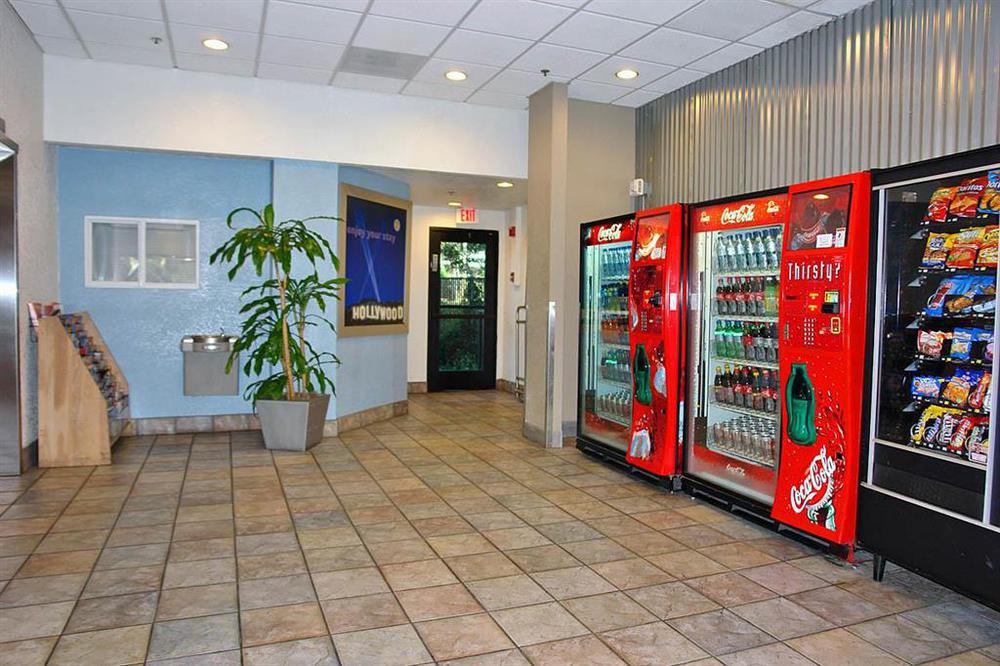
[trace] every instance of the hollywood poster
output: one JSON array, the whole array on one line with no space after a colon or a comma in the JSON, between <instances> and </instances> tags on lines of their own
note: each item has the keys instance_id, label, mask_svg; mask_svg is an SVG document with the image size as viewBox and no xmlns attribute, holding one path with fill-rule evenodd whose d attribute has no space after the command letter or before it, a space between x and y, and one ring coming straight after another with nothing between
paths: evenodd
<instances>
[{"instance_id":1,"label":"hollywood poster","mask_svg":"<svg viewBox=\"0 0 1000 666\"><path fill-rule=\"evenodd\" d=\"M344 336L394 334L407 332L409 232L408 226L411 218L411 202L343 184L340 189L340 208L345 222L341 227L341 275L347 278L340 303L340 323L337 334Z\"/></svg>"}]
</instances>

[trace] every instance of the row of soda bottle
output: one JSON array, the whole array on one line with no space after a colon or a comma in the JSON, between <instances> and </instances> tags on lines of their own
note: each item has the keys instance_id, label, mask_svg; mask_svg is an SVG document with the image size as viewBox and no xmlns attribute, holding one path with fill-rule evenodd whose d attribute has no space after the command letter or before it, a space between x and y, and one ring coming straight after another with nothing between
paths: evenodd
<instances>
[{"instance_id":1,"label":"row of soda bottle","mask_svg":"<svg viewBox=\"0 0 1000 666\"><path fill-rule=\"evenodd\" d=\"M763 323L717 319L714 334L715 356L721 358L729 358L753 361L776 362L778 357L778 328L776 323Z\"/></svg>"},{"instance_id":2,"label":"row of soda bottle","mask_svg":"<svg viewBox=\"0 0 1000 666\"><path fill-rule=\"evenodd\" d=\"M614 249L604 248L601 254L601 273L603 277L608 278L619 277L623 278L627 276L629 264L629 259L630 245Z\"/></svg>"},{"instance_id":3,"label":"row of soda bottle","mask_svg":"<svg viewBox=\"0 0 1000 666\"><path fill-rule=\"evenodd\" d=\"M624 419L631 418L632 395L630 390L622 390L614 392L603 394L597 397L597 408L599 412L612 415Z\"/></svg>"},{"instance_id":4,"label":"row of soda bottle","mask_svg":"<svg viewBox=\"0 0 1000 666\"><path fill-rule=\"evenodd\" d=\"M715 248L716 260L717 271L776 270L779 266L781 247L781 228L775 228L723 235L717 239Z\"/></svg>"},{"instance_id":5,"label":"row of soda bottle","mask_svg":"<svg viewBox=\"0 0 1000 666\"><path fill-rule=\"evenodd\" d=\"M624 281L601 285L600 289L601 305L602 310L623 311L627 310L627 295L628 283Z\"/></svg>"},{"instance_id":6,"label":"row of soda bottle","mask_svg":"<svg viewBox=\"0 0 1000 666\"><path fill-rule=\"evenodd\" d=\"M716 366L714 382L714 402L773 414L777 412L779 398L778 373L770 370L737 365L731 368L727 362L724 367Z\"/></svg>"},{"instance_id":7,"label":"row of soda bottle","mask_svg":"<svg viewBox=\"0 0 1000 666\"><path fill-rule=\"evenodd\" d=\"M605 379L625 383L631 382L631 377L629 355L629 350L624 348L616 348L614 349L607 349L604 353L601 362L601 376Z\"/></svg>"},{"instance_id":8,"label":"row of soda bottle","mask_svg":"<svg viewBox=\"0 0 1000 666\"><path fill-rule=\"evenodd\" d=\"M774 277L730 277L718 279L715 294L715 311L719 314L763 316L778 316L778 280Z\"/></svg>"},{"instance_id":9,"label":"row of soda bottle","mask_svg":"<svg viewBox=\"0 0 1000 666\"><path fill-rule=\"evenodd\" d=\"M745 416L712 425L712 437L714 446L719 449L735 453L769 465L774 465L776 453L776 429L773 423L752 417Z\"/></svg>"},{"instance_id":10,"label":"row of soda bottle","mask_svg":"<svg viewBox=\"0 0 1000 666\"><path fill-rule=\"evenodd\" d=\"M616 344L628 344L628 320L627 315L604 315L601 321L601 337L604 342Z\"/></svg>"}]
</instances>

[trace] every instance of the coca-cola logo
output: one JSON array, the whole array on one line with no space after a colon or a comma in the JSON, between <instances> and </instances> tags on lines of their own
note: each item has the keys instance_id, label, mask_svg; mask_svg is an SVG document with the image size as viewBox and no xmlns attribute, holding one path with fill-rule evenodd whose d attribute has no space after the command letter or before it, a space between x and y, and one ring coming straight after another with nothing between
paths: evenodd
<instances>
[{"instance_id":1,"label":"coca-cola logo","mask_svg":"<svg viewBox=\"0 0 1000 666\"><path fill-rule=\"evenodd\" d=\"M602 242L615 241L620 239L622 234L622 223L616 223L606 227L601 227L598 232L597 237L598 242Z\"/></svg>"},{"instance_id":2,"label":"coca-cola logo","mask_svg":"<svg viewBox=\"0 0 1000 666\"><path fill-rule=\"evenodd\" d=\"M720 223L724 225L746 223L753 222L756 208L756 204L752 203L748 203L742 205L735 209L731 209L727 207L723 209L720 218Z\"/></svg>"},{"instance_id":3,"label":"coca-cola logo","mask_svg":"<svg viewBox=\"0 0 1000 666\"><path fill-rule=\"evenodd\" d=\"M766 212L771 215L777 215L780 211L780 205L773 200L769 200L766 205Z\"/></svg>"},{"instance_id":4,"label":"coca-cola logo","mask_svg":"<svg viewBox=\"0 0 1000 666\"><path fill-rule=\"evenodd\" d=\"M810 463L802 482L791 487L789 497L792 510L796 513L801 513L805 510L818 507L829 501L833 494L836 463L833 457L829 456L824 445Z\"/></svg>"},{"instance_id":5,"label":"coca-cola logo","mask_svg":"<svg viewBox=\"0 0 1000 666\"><path fill-rule=\"evenodd\" d=\"M735 465L731 464L727 464L726 471L731 474L742 477L746 477L746 469L742 467Z\"/></svg>"}]
</instances>

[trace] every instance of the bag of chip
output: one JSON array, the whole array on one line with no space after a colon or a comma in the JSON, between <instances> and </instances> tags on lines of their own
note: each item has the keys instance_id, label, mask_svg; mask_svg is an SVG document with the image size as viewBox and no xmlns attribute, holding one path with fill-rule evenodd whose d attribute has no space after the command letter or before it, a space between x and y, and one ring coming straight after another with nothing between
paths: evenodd
<instances>
[{"instance_id":1,"label":"bag of chip","mask_svg":"<svg viewBox=\"0 0 1000 666\"><path fill-rule=\"evenodd\" d=\"M986 397L989 390L992 378L990 371L985 371L982 375L969 396L968 401L968 406L973 409L982 409L985 404Z\"/></svg>"},{"instance_id":2,"label":"bag of chip","mask_svg":"<svg viewBox=\"0 0 1000 666\"><path fill-rule=\"evenodd\" d=\"M946 261L946 266L950 268L973 268L976 264L977 257L985 235L985 228L981 227L965 228L953 236Z\"/></svg>"},{"instance_id":3,"label":"bag of chip","mask_svg":"<svg viewBox=\"0 0 1000 666\"><path fill-rule=\"evenodd\" d=\"M986 464L988 460L989 436L989 419L984 417L976 417L974 421L973 425L965 444L966 452L969 460L982 464Z\"/></svg>"},{"instance_id":4,"label":"bag of chip","mask_svg":"<svg viewBox=\"0 0 1000 666\"><path fill-rule=\"evenodd\" d=\"M922 262L922 267L935 268L945 267L947 261L949 252L954 239L954 234L944 233L930 233L926 244Z\"/></svg>"},{"instance_id":5,"label":"bag of chip","mask_svg":"<svg viewBox=\"0 0 1000 666\"><path fill-rule=\"evenodd\" d=\"M984 235L980 249L976 261L976 266L997 268L998 262L998 247L1000 247L1000 226L994 225L984 227ZM1000 200L1000 194L998 194L998 200Z\"/></svg>"},{"instance_id":6,"label":"bag of chip","mask_svg":"<svg viewBox=\"0 0 1000 666\"><path fill-rule=\"evenodd\" d=\"M1000 213L1000 170L993 170L987 173L987 184L981 195L978 207L980 213Z\"/></svg>"},{"instance_id":7,"label":"bag of chip","mask_svg":"<svg viewBox=\"0 0 1000 666\"><path fill-rule=\"evenodd\" d=\"M967 403L970 395L974 387L978 384L984 373L981 371L976 370L958 369L945 386L941 393L941 398L957 407L964 407Z\"/></svg>"},{"instance_id":8,"label":"bag of chip","mask_svg":"<svg viewBox=\"0 0 1000 666\"><path fill-rule=\"evenodd\" d=\"M917 348L919 353L925 356L936 358L940 357L945 343L949 336L948 333L941 331L929 331L919 330L917 338Z\"/></svg>"},{"instance_id":9,"label":"bag of chip","mask_svg":"<svg viewBox=\"0 0 1000 666\"><path fill-rule=\"evenodd\" d=\"M911 397L935 400L939 397L941 386L945 380L943 377L928 375L918 375L913 378L911 385Z\"/></svg>"},{"instance_id":10,"label":"bag of chip","mask_svg":"<svg viewBox=\"0 0 1000 666\"><path fill-rule=\"evenodd\" d=\"M970 359L972 350L973 342L976 331L970 328L956 328L952 333L950 350L949 355L950 359L966 361Z\"/></svg>"},{"instance_id":11,"label":"bag of chip","mask_svg":"<svg viewBox=\"0 0 1000 666\"><path fill-rule=\"evenodd\" d=\"M958 187L942 187L935 190L931 196L926 214L923 219L928 222L943 222L947 218L949 207L957 191Z\"/></svg>"},{"instance_id":12,"label":"bag of chip","mask_svg":"<svg viewBox=\"0 0 1000 666\"><path fill-rule=\"evenodd\" d=\"M968 279L964 277L950 277L942 280L935 291L928 300L924 313L929 316L942 316L944 313L944 307L946 299L951 295L956 293L963 288Z\"/></svg>"},{"instance_id":13,"label":"bag of chip","mask_svg":"<svg viewBox=\"0 0 1000 666\"><path fill-rule=\"evenodd\" d=\"M971 312L977 296L981 295L983 286L982 281L975 277L966 277L962 283L950 294L945 298L944 309L944 315L956 315Z\"/></svg>"},{"instance_id":14,"label":"bag of chip","mask_svg":"<svg viewBox=\"0 0 1000 666\"><path fill-rule=\"evenodd\" d=\"M972 358L976 359L980 359L986 362L991 362L993 359L993 348L994 336L992 330L984 329L974 329L972 349Z\"/></svg>"},{"instance_id":15,"label":"bag of chip","mask_svg":"<svg viewBox=\"0 0 1000 666\"><path fill-rule=\"evenodd\" d=\"M972 218L978 214L978 205L982 194L986 189L988 180L986 175L963 180L958 187L955 196L949 206L949 214L957 217Z\"/></svg>"}]
</instances>

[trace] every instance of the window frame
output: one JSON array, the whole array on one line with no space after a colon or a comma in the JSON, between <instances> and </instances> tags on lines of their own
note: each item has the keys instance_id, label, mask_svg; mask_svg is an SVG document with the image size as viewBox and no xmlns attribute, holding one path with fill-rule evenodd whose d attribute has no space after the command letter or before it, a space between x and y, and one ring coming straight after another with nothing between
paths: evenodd
<instances>
[{"instance_id":1,"label":"window frame","mask_svg":"<svg viewBox=\"0 0 1000 666\"><path fill-rule=\"evenodd\" d=\"M92 288L135 289L171 289L194 290L200 288L200 219L146 218L86 215L84 219L85 226L84 241L84 255L85 287ZM175 283L151 282L146 279L147 258L146 249L146 232L147 224L164 224L190 226L194 227L195 233L194 252L195 273L193 282ZM93 228L95 224L128 224L137 227L139 264L138 281L103 281L93 279Z\"/></svg>"}]
</instances>

